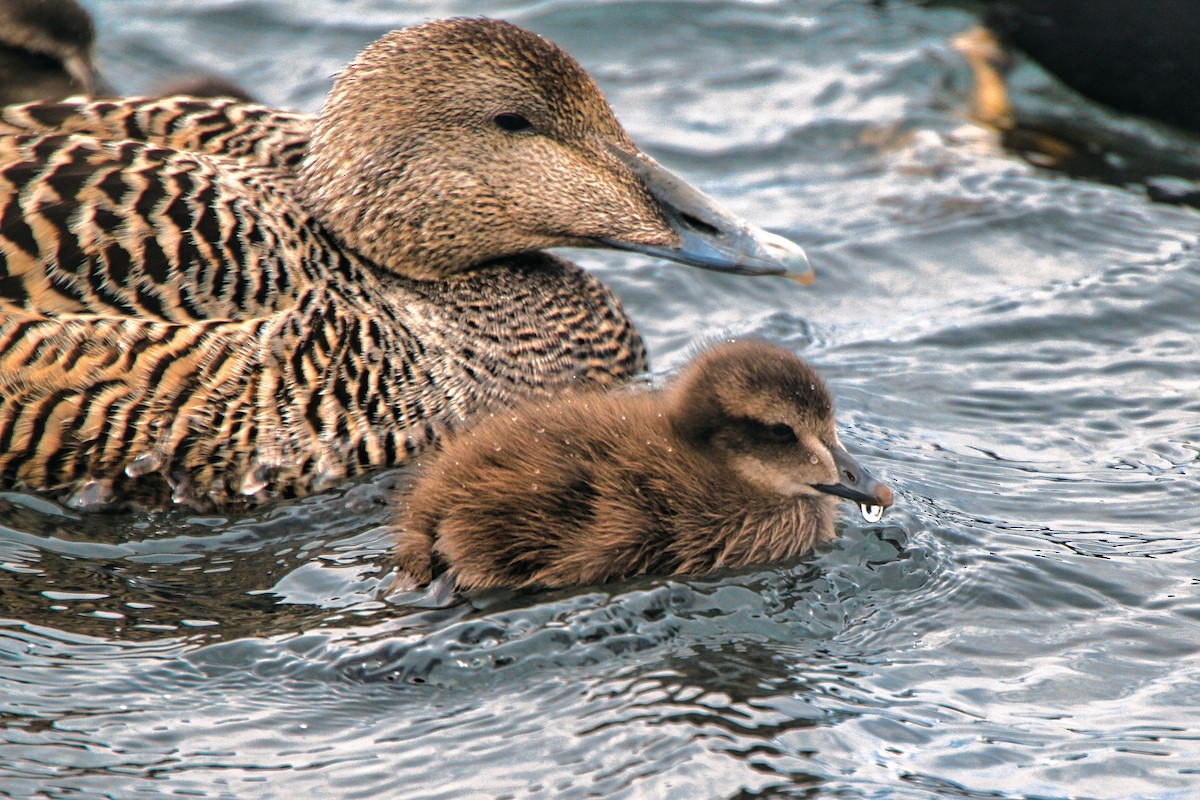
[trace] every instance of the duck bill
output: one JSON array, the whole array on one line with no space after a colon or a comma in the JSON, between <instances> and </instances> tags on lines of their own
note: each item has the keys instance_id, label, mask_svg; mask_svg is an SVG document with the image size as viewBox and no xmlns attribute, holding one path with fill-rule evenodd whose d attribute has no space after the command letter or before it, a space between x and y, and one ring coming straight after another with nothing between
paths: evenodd
<instances>
[{"instance_id":1,"label":"duck bill","mask_svg":"<svg viewBox=\"0 0 1200 800\"><path fill-rule=\"evenodd\" d=\"M883 510L893 505L894 499L893 491L885 484L877 480L864 468L843 448L839 446L833 450L834 463L838 470L839 482L835 484L813 485L813 488L822 492L851 500L862 506L876 506Z\"/></svg>"},{"instance_id":2,"label":"duck bill","mask_svg":"<svg viewBox=\"0 0 1200 800\"><path fill-rule=\"evenodd\" d=\"M91 64L81 56L71 56L64 60L63 65L65 70L81 88L82 94L90 96L97 92L95 76Z\"/></svg>"},{"instance_id":3,"label":"duck bill","mask_svg":"<svg viewBox=\"0 0 1200 800\"><path fill-rule=\"evenodd\" d=\"M608 150L638 176L661 206L669 224L680 240L675 246L648 245L616 239L600 239L607 246L647 254L706 269L737 274L786 276L805 284L812 282L814 275L804 250L792 241L748 223L643 154L630 152L609 143Z\"/></svg>"}]
</instances>

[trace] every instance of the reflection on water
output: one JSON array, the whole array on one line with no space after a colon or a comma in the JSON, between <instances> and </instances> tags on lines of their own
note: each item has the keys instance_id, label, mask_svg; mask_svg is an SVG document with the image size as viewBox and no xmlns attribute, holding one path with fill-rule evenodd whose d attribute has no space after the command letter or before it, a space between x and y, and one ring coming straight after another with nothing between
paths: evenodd
<instances>
[{"instance_id":1,"label":"reflection on water","mask_svg":"<svg viewBox=\"0 0 1200 800\"><path fill-rule=\"evenodd\" d=\"M332 73L366 42L393 26L433 15L488 12L534 28L564 45L597 77L636 141L739 212L806 244L819 275L815 285L732 278L608 252L573 253L612 284L648 338L657 374L678 367L701 343L726 334L761 334L800 351L823 371L837 397L844 441L898 491L898 505L874 525L846 506L839 541L804 561L688 579L648 578L612 586L542 594L486 593L454 608L407 608L379 600L391 545L382 527L394 474L238 519L177 513L82 516L22 494L0 494L0 796L393 797L1186 797L1200 779L1196 495L1200 303L1199 212L1152 203L1143 192L1040 170L1004 151L995 134L966 121L966 67L948 41L972 20L964 11L852 2L435 2L179 2L96 0L102 64L113 83L133 90L195 67L226 72L272 103L316 110ZM1053 94L1044 75L1026 69L1017 89L1028 102ZM1124 118L1121 129L1167 135ZM1087 107L1102 128L1115 118Z\"/></svg>"}]
</instances>

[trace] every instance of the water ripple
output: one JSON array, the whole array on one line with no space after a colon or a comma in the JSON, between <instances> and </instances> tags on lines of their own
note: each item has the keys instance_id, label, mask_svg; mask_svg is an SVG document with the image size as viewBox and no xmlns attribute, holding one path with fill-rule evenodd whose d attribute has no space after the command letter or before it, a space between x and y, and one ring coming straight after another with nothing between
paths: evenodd
<instances>
[{"instance_id":1,"label":"water ripple","mask_svg":"<svg viewBox=\"0 0 1200 800\"><path fill-rule=\"evenodd\" d=\"M434 15L483 13L511 18L562 42L596 76L636 141L739 212L804 243L819 275L814 286L716 275L620 253L571 252L616 290L646 336L660 378L706 342L727 335L771 337L807 356L830 380L846 445L898 490L885 524L865 526L847 510L840 539L807 559L730 573L537 594L486 593L447 609L411 609L380 600L391 544L382 526L396 474L239 518L183 514L79 515L24 493L0 493L0 794L16 796L379 797L504 797L1185 798L1194 792L1200 761L1196 497L1200 212L1152 204L1138 187L1103 186L1034 168L964 116L966 68L947 42L974 19L962 9L852 0L419 2L376 0L291 4L270 0L94 0L103 66L116 86L141 91L170 73L206 69L236 77L269 102L315 111L337 68L384 29ZM1186 160L1191 140L1087 106L1026 63L1017 69L1017 101L1066 103L1068 112Z\"/></svg>"}]
</instances>

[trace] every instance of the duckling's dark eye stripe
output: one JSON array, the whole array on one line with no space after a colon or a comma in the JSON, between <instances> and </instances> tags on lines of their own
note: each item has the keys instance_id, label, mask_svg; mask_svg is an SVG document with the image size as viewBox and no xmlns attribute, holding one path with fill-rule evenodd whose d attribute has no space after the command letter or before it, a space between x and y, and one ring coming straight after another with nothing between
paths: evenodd
<instances>
[{"instance_id":1,"label":"duckling's dark eye stripe","mask_svg":"<svg viewBox=\"0 0 1200 800\"><path fill-rule=\"evenodd\" d=\"M496 115L493 120L497 126L506 131L515 132L531 129L532 123L525 117L517 113L504 112Z\"/></svg>"}]
</instances>

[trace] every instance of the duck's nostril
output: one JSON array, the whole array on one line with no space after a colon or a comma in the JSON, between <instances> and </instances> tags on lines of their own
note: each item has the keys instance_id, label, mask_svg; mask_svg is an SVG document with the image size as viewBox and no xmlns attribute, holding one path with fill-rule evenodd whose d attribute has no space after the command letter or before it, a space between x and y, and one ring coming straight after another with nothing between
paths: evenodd
<instances>
[{"instance_id":1,"label":"duck's nostril","mask_svg":"<svg viewBox=\"0 0 1200 800\"><path fill-rule=\"evenodd\" d=\"M857 483L857 476L852 472L848 470L844 470L843 474L847 483L852 485Z\"/></svg>"},{"instance_id":2,"label":"duck's nostril","mask_svg":"<svg viewBox=\"0 0 1200 800\"><path fill-rule=\"evenodd\" d=\"M717 236L720 232L717 227L697 217L687 213L680 213L680 219L682 223L693 230L709 236Z\"/></svg>"}]
</instances>

